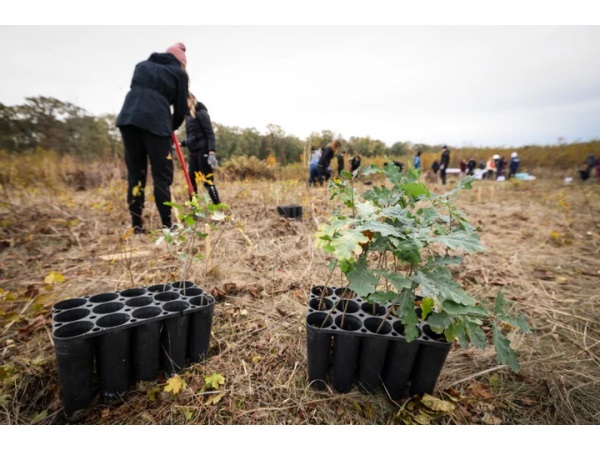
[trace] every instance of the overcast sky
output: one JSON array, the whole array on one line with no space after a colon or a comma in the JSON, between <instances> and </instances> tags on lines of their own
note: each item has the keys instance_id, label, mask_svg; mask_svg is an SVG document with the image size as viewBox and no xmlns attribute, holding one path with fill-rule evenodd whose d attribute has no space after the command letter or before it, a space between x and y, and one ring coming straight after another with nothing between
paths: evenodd
<instances>
[{"instance_id":1,"label":"overcast sky","mask_svg":"<svg viewBox=\"0 0 600 450\"><path fill-rule=\"evenodd\" d=\"M213 121L229 126L253 127L263 134L268 123L278 124L288 133L305 139L311 131L331 130L347 139L353 136L371 136L392 145L395 141L453 145L502 146L555 143L560 136L570 142L600 138L600 26L592 26L274 26L0 26L2 51L0 103L14 105L23 103L26 96L50 96L73 103L94 114L118 113L129 87L135 64L179 41L186 44L191 90L206 105Z\"/></svg>"}]
</instances>

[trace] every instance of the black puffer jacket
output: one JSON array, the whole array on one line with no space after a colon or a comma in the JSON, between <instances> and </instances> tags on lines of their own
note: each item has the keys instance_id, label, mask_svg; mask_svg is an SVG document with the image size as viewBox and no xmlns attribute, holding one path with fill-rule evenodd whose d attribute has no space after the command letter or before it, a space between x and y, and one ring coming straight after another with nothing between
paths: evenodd
<instances>
[{"instance_id":1,"label":"black puffer jacket","mask_svg":"<svg viewBox=\"0 0 600 450\"><path fill-rule=\"evenodd\" d=\"M117 127L133 125L148 131L159 136L170 136L174 130L180 127L188 111L187 99L188 95L188 77L175 56L169 53L153 53L149 59L136 65L131 84L131 88L126 97L124 104L116 122ZM175 108L171 115L171 104Z\"/></svg>"},{"instance_id":2,"label":"black puffer jacket","mask_svg":"<svg viewBox=\"0 0 600 450\"><path fill-rule=\"evenodd\" d=\"M210 151L215 151L215 136L208 111L204 104L197 102L196 107L196 111L195 118L188 114L186 117L186 140L181 144L187 146L190 152L206 154Z\"/></svg>"},{"instance_id":3,"label":"black puffer jacket","mask_svg":"<svg viewBox=\"0 0 600 450\"><path fill-rule=\"evenodd\" d=\"M334 151L331 145L328 145L323 148L322 147L322 152L321 157L318 163L319 166L325 169L330 166L331 161L334 155Z\"/></svg>"}]
</instances>

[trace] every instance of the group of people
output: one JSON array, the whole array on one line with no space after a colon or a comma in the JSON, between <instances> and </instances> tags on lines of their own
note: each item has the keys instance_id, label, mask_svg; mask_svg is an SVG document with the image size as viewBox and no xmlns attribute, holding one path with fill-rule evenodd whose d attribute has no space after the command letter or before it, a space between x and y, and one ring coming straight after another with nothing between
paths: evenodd
<instances>
[{"instance_id":1,"label":"group of people","mask_svg":"<svg viewBox=\"0 0 600 450\"><path fill-rule=\"evenodd\" d=\"M510 161L509 162L505 156L495 155L493 157L489 158L485 165L480 160L480 167L484 171L483 178L491 180L501 180L503 176L507 180L516 175L520 166L520 161L517 152L512 152Z\"/></svg>"},{"instance_id":2,"label":"group of people","mask_svg":"<svg viewBox=\"0 0 600 450\"><path fill-rule=\"evenodd\" d=\"M463 158L459 163L460 176L474 176L477 168L483 173L482 179L503 179L501 177L508 179L515 176L519 169L520 165L520 161L517 152L513 152L509 162L504 156L496 155L488 159L487 163L480 159L479 164L472 157L467 160ZM431 170L433 174L433 180L437 182L437 173L440 172L442 184L446 184L446 170L448 167L450 159L450 151L445 144L442 149L441 161L435 160L432 165ZM420 167L420 159L417 167L417 158L421 156L418 151L414 165L416 168Z\"/></svg>"},{"instance_id":3,"label":"group of people","mask_svg":"<svg viewBox=\"0 0 600 450\"><path fill-rule=\"evenodd\" d=\"M193 189L197 194L197 180L201 180L206 188L212 201L216 204L221 203L213 178L213 169L219 165L215 155L215 136L206 106L195 98L189 91L189 77L186 70L187 65L186 48L181 42L168 47L165 53L152 53L148 59L136 64L130 88L116 122L123 139L128 177L127 199L132 225L136 234L146 233L142 216L144 205L146 180L149 160L154 186L154 197L163 228L172 229L172 208L164 203L171 201L170 187L173 181L174 167L172 153L175 137L174 132L185 122L187 139L180 144L188 147L188 162L190 178Z\"/></svg>"},{"instance_id":4,"label":"group of people","mask_svg":"<svg viewBox=\"0 0 600 450\"><path fill-rule=\"evenodd\" d=\"M309 163L309 171L308 186L315 186L318 184L322 186L331 178L332 170L331 164L334 157L336 157L338 177L345 168L345 151L338 151L341 147L341 142L337 139L319 149L312 145ZM361 158L358 154L349 159L350 168L350 172L354 172L360 167Z\"/></svg>"}]
</instances>

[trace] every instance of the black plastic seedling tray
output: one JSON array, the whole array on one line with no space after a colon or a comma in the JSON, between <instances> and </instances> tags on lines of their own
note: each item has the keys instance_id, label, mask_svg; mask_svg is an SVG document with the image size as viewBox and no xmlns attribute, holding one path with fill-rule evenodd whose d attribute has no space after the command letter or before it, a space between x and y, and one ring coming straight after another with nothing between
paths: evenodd
<instances>
[{"instance_id":1,"label":"black plastic seedling tray","mask_svg":"<svg viewBox=\"0 0 600 450\"><path fill-rule=\"evenodd\" d=\"M72 417L86 409L91 403L94 393L94 374L97 374L103 401L109 403L120 401L126 394L131 382L156 380L160 367L170 377L183 369L188 359L192 364L205 358L208 351L215 299L191 282L187 281L103 293L64 300L55 304L52 310L52 335L55 346L65 415Z\"/></svg>"},{"instance_id":2,"label":"black plastic seedling tray","mask_svg":"<svg viewBox=\"0 0 600 450\"><path fill-rule=\"evenodd\" d=\"M286 206L277 206L277 212L282 216L288 218L301 219L303 212L302 206L296 205L288 205Z\"/></svg>"},{"instance_id":3,"label":"black plastic seedling tray","mask_svg":"<svg viewBox=\"0 0 600 450\"><path fill-rule=\"evenodd\" d=\"M395 315L386 315L391 305L378 305L367 302L346 288L315 286L311 290L306 319L309 378L312 387L319 389L325 388L330 370L333 387L340 392L349 392L352 388L354 381L358 381L362 389L368 392L375 392L383 385L392 399L401 399L410 385L410 394L432 393L449 351L451 344L430 330L427 324L421 321L417 325L419 337L409 344L404 337L404 326Z\"/></svg>"}]
</instances>

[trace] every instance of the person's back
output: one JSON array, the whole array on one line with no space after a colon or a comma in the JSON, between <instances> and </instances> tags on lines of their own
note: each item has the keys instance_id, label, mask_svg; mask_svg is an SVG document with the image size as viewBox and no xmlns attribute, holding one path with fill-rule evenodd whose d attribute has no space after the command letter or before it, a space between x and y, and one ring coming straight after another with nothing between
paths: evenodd
<instances>
[{"instance_id":1,"label":"person's back","mask_svg":"<svg viewBox=\"0 0 600 450\"><path fill-rule=\"evenodd\" d=\"M187 101L187 90L188 78L179 61L171 53L153 53L148 60L140 62L136 65L131 83L131 88L126 97L124 104L116 122L117 127L133 125L161 136L168 136L183 123L186 114L188 110ZM170 107L171 103L174 107L172 116Z\"/></svg>"}]
</instances>

